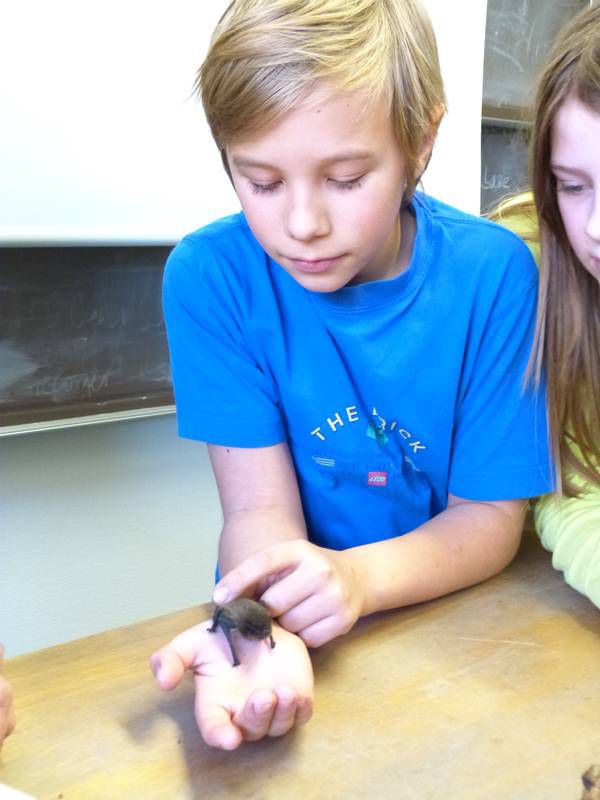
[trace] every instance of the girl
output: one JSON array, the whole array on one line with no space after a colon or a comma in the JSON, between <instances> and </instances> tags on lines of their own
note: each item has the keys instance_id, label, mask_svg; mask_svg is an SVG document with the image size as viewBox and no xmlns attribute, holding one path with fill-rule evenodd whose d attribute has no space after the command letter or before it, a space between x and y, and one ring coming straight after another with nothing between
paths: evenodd
<instances>
[{"instance_id":1,"label":"girl","mask_svg":"<svg viewBox=\"0 0 600 800\"><path fill-rule=\"evenodd\" d=\"M520 197L500 208L498 218L525 237L536 255L536 247L541 246L540 289L533 368L538 379L544 366L548 383L548 403L552 442L562 470L563 495L547 495L535 507L536 528L545 547L553 552L553 565L564 572L567 582L600 606L600 5L577 15L557 38L539 82L535 109L531 153L533 195Z\"/></svg>"}]
</instances>

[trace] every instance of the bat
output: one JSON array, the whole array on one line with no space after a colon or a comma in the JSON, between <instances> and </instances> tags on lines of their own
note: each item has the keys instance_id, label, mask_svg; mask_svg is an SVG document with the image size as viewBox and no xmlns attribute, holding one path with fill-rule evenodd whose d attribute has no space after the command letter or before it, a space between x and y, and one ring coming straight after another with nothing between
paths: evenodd
<instances>
[{"instance_id":1,"label":"bat","mask_svg":"<svg viewBox=\"0 0 600 800\"><path fill-rule=\"evenodd\" d=\"M216 605L211 626L208 631L212 633L216 632L218 628L222 630L228 642L232 654L233 666L238 666L240 662L233 644L231 631L236 629L242 637L251 640L262 640L268 638L272 649L275 645L272 634L272 618L264 605L248 598L239 598L223 605Z\"/></svg>"}]
</instances>

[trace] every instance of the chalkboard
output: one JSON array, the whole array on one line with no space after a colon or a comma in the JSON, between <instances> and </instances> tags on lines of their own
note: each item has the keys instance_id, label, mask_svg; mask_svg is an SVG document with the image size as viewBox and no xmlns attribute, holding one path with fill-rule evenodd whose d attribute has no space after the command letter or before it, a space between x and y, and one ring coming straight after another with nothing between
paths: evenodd
<instances>
[{"instance_id":1,"label":"chalkboard","mask_svg":"<svg viewBox=\"0 0 600 800\"><path fill-rule=\"evenodd\" d=\"M162 272L170 247L60 247L56 248L3 248L0 253L0 427L19 425L170 405L173 401L168 352L162 316L161 293Z\"/></svg>"},{"instance_id":2,"label":"chalkboard","mask_svg":"<svg viewBox=\"0 0 600 800\"><path fill-rule=\"evenodd\" d=\"M484 116L522 119L524 114L526 119L532 101L535 82L540 67L556 34L568 19L583 8L589 5L589 0L488 0L484 63L483 112Z\"/></svg>"},{"instance_id":3,"label":"chalkboard","mask_svg":"<svg viewBox=\"0 0 600 800\"><path fill-rule=\"evenodd\" d=\"M515 126L491 125L485 126L482 138L481 208L481 214L487 214L493 210L501 200L519 193L528 188L528 158L529 126Z\"/></svg>"},{"instance_id":4,"label":"chalkboard","mask_svg":"<svg viewBox=\"0 0 600 800\"><path fill-rule=\"evenodd\" d=\"M488 213L503 199L529 187L527 156L532 107L537 77L549 48L560 28L581 9L590 5L588 0L488 0L485 43L482 110L481 177L480 209L483 214Z\"/></svg>"}]
</instances>

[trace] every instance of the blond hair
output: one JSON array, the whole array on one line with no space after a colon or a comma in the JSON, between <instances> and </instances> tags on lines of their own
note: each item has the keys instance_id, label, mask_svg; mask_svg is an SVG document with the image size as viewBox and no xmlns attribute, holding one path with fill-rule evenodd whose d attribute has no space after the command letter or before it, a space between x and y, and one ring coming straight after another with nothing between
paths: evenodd
<instances>
[{"instance_id":1,"label":"blond hair","mask_svg":"<svg viewBox=\"0 0 600 800\"><path fill-rule=\"evenodd\" d=\"M364 91L374 103L383 98L388 104L396 137L407 161L408 180L406 197L410 197L419 179L419 155L424 142L435 135L436 126L446 107L435 37L429 20L418 0L233 0L215 29L208 54L198 73L195 88L201 98L210 128L228 170L225 147L236 139L268 127L297 105L320 81L329 82L336 91Z\"/></svg>"},{"instance_id":2,"label":"blond hair","mask_svg":"<svg viewBox=\"0 0 600 800\"><path fill-rule=\"evenodd\" d=\"M533 360L533 369L539 382L543 367L547 375L550 429L558 462L600 487L600 305L600 284L579 261L568 239L558 205L556 180L551 168L551 145L552 127L558 110L568 97L574 96L596 113L600 113L600 5L579 13L559 35L552 48L538 84L530 153L530 167L541 241L540 287ZM577 494L576 486L565 481L566 494Z\"/></svg>"},{"instance_id":3,"label":"blond hair","mask_svg":"<svg viewBox=\"0 0 600 800\"><path fill-rule=\"evenodd\" d=\"M504 198L488 216L498 223L505 225L518 234L527 244L535 259L539 264L540 258L540 251L539 228L534 197L530 190L516 195Z\"/></svg>"}]
</instances>

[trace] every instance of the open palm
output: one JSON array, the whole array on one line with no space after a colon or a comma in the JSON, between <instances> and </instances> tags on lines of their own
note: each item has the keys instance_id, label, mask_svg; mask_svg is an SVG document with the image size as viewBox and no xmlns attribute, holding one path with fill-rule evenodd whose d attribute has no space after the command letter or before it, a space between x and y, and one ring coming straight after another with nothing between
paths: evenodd
<instances>
[{"instance_id":1,"label":"open palm","mask_svg":"<svg viewBox=\"0 0 600 800\"><path fill-rule=\"evenodd\" d=\"M276 625L272 633L277 646L272 650L268 641L249 641L234 633L237 652L241 662L239 666L233 668L230 650L223 632L210 633L208 620L185 631L151 657L152 668L160 688L170 690L179 684L186 669L194 671L196 692L195 709L197 722L202 735L207 744L225 749L235 749L243 741L257 740L265 736L278 736L309 720L312 712L313 684L312 665L305 645L299 637Z\"/></svg>"}]
</instances>

